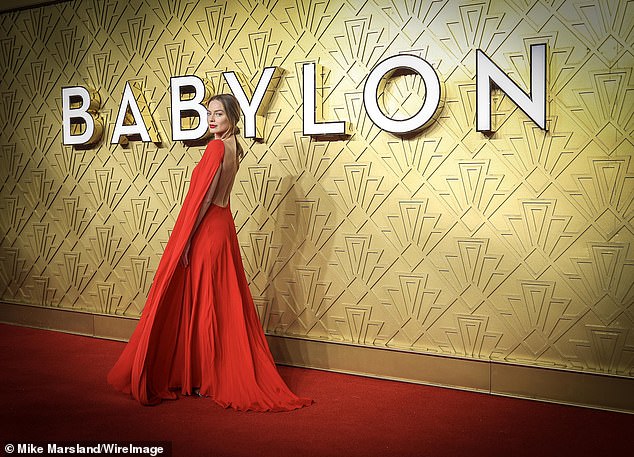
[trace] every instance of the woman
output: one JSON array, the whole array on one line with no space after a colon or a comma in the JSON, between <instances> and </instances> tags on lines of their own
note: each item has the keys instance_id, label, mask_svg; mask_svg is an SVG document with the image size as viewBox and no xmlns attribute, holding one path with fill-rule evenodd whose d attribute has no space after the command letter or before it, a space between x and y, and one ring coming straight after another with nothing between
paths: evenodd
<instances>
[{"instance_id":1,"label":"woman","mask_svg":"<svg viewBox=\"0 0 634 457\"><path fill-rule=\"evenodd\" d=\"M120 357L108 375L108 382L118 390L130 394L143 405L154 405L165 399L177 399L178 394L208 396L221 405L239 410L272 411L287 411L312 404L312 400L295 396L279 376L258 318L245 276L229 199L242 150L236 138L240 116L239 104L233 95L222 94L212 97L208 105L208 125L214 137L208 144L201 160L193 170L189 189L159 265L138 325Z\"/></svg>"}]
</instances>

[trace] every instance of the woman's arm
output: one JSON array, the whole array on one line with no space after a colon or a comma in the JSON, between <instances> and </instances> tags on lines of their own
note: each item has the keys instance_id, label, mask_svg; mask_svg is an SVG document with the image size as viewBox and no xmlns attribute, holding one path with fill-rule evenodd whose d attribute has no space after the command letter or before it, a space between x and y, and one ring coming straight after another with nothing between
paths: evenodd
<instances>
[{"instance_id":1,"label":"woman's arm","mask_svg":"<svg viewBox=\"0 0 634 457\"><path fill-rule=\"evenodd\" d=\"M219 180L222 167L221 163L212 181L202 202L197 218L184 249L181 259L182 264L186 267L189 263L189 251L191 240L208 209L213 199Z\"/></svg>"},{"instance_id":2,"label":"woman's arm","mask_svg":"<svg viewBox=\"0 0 634 457\"><path fill-rule=\"evenodd\" d=\"M197 218L191 233L190 240L193 236L212 202L219 179L222 166L222 164L218 170L214 177L204 198Z\"/></svg>"}]
</instances>

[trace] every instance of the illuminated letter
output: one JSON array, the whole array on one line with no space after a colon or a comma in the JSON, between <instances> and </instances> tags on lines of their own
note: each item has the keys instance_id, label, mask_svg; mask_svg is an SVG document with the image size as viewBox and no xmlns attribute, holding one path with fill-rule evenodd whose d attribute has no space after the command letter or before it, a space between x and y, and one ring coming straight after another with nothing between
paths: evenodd
<instances>
[{"instance_id":1,"label":"illuminated letter","mask_svg":"<svg viewBox=\"0 0 634 457\"><path fill-rule=\"evenodd\" d=\"M413 132L422 128L434 117L440 104L441 86L437 73L431 65L422 58L412 55L396 55L385 60L378 64L368 76L365 84L363 98L367 113L373 123L382 129L394 133L404 133ZM423 106L415 115L407 119L400 120L392 119L384 115L378 105L377 92L383 78L397 70L408 69L420 75L424 82L426 91Z\"/></svg>"},{"instance_id":2,"label":"illuminated letter","mask_svg":"<svg viewBox=\"0 0 634 457\"><path fill-rule=\"evenodd\" d=\"M317 118L323 119L323 97L316 94L318 88L321 96L323 89L323 70L319 72L320 82L317 86L317 72L315 63L307 63L303 65L303 134L311 136L337 136L348 135L351 133L349 123L344 121L324 122L317 122Z\"/></svg>"},{"instance_id":3,"label":"illuminated letter","mask_svg":"<svg viewBox=\"0 0 634 457\"><path fill-rule=\"evenodd\" d=\"M208 129L207 118L207 110L201 103L205 98L205 85L201 79L195 76L181 76L170 78L171 92L171 110L172 140L176 141L195 140L204 136ZM181 123L181 115L185 112L196 112L199 120L197 128L183 129ZM181 99L181 88L193 88L193 98L186 100Z\"/></svg>"},{"instance_id":4,"label":"illuminated letter","mask_svg":"<svg viewBox=\"0 0 634 457\"><path fill-rule=\"evenodd\" d=\"M529 96L521 89L480 49L476 49L476 131L491 132L491 105L490 101L491 83L493 83L501 90L532 120L542 129L546 131L546 44L531 45L531 63L530 88L531 96Z\"/></svg>"},{"instance_id":5,"label":"illuminated letter","mask_svg":"<svg viewBox=\"0 0 634 457\"><path fill-rule=\"evenodd\" d=\"M261 76L250 102L243 88L234 72L224 72L223 74L228 84L239 103L244 116L244 137L261 139L263 135L258 130L256 116L261 117L262 112L270 100L274 90L268 87L274 77L278 82L281 73L277 67L266 67Z\"/></svg>"},{"instance_id":6,"label":"illuminated letter","mask_svg":"<svg viewBox=\"0 0 634 457\"><path fill-rule=\"evenodd\" d=\"M136 86L134 88L138 95L139 99L143 106L144 116L142 113L129 82L126 82L126 84L116 121L111 143L115 144L120 142L122 136L125 137L133 135L140 135L143 142L153 142L157 143L160 141L155 126L151 117L140 87ZM138 122L127 125L123 124L126 114L129 107L132 117L132 122ZM152 136L148 129L148 123L152 132ZM121 142L126 143L128 139L125 139Z\"/></svg>"},{"instance_id":7,"label":"illuminated letter","mask_svg":"<svg viewBox=\"0 0 634 457\"><path fill-rule=\"evenodd\" d=\"M62 133L64 145L92 144L99 140L103 130L103 126L99 120L95 116L100 104L100 99L97 92L92 92L92 97L88 90L80 86L62 87ZM82 123L73 122L73 119L81 119L86 126L84 132L80 134L73 134L73 130L78 130L78 128L72 128ZM77 108L71 108L71 98L81 98L81 106Z\"/></svg>"}]
</instances>

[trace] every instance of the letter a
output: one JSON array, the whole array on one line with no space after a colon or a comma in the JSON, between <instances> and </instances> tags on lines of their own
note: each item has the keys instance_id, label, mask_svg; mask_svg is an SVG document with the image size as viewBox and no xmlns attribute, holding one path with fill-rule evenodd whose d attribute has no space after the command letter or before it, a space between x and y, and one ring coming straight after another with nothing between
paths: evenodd
<instances>
[{"instance_id":1,"label":"letter a","mask_svg":"<svg viewBox=\"0 0 634 457\"><path fill-rule=\"evenodd\" d=\"M121 136L140 135L143 142L152 142L139 107L128 81L126 84L116 121L111 143L118 144ZM126 112L128 108L129 108L135 121L138 122L136 124L128 125L123 124L125 118Z\"/></svg>"}]
</instances>

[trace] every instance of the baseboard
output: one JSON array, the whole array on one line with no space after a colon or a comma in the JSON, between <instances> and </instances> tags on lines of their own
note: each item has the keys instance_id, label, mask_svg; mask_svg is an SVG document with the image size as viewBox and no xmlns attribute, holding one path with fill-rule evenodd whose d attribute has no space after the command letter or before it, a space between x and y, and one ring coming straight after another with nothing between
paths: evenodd
<instances>
[{"instance_id":1,"label":"baseboard","mask_svg":"<svg viewBox=\"0 0 634 457\"><path fill-rule=\"evenodd\" d=\"M634 413L634 378L530 366L491 361L373 347L276 335L266 335L275 361L280 364L431 385L492 394L629 413ZM0 303L0 322L127 342L139 319L71 310L10 303Z\"/></svg>"}]
</instances>

